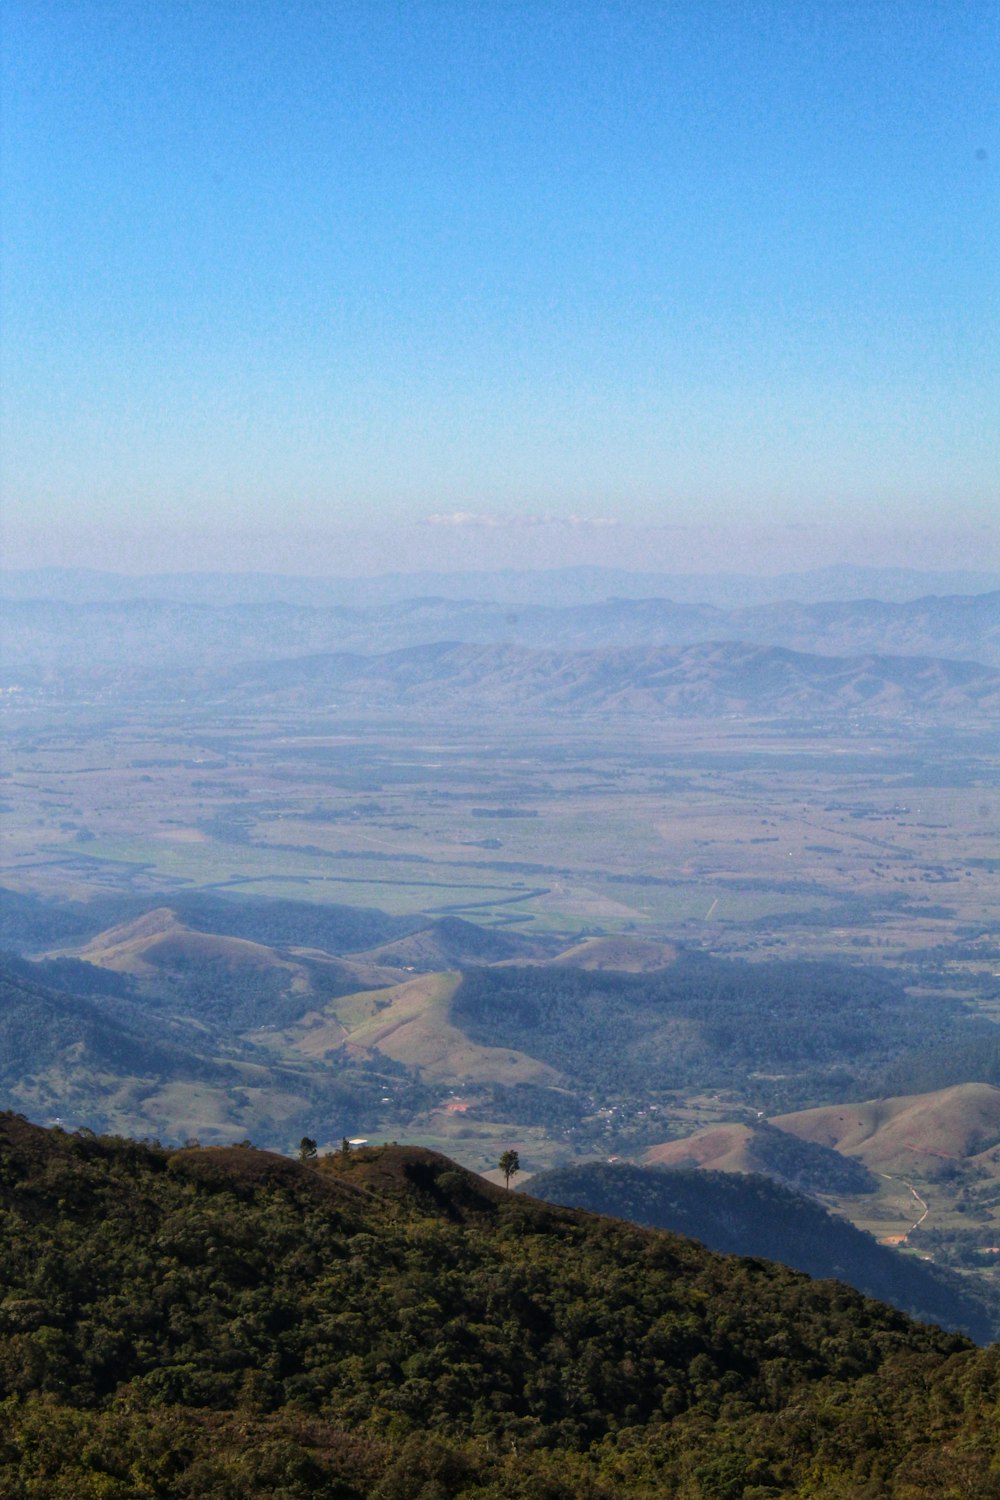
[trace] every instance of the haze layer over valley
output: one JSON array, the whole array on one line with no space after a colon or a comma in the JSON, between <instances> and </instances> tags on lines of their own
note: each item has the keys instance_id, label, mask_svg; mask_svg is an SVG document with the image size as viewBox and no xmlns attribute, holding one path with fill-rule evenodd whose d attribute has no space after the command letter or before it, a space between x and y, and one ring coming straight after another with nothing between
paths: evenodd
<instances>
[{"instance_id":1,"label":"haze layer over valley","mask_svg":"<svg viewBox=\"0 0 1000 1500\"><path fill-rule=\"evenodd\" d=\"M45 575L54 597L27 597L38 576L13 580L5 606L3 688L9 759L4 769L4 1103L43 1123L210 1142L244 1138L292 1152L303 1134L329 1148L346 1138L414 1140L486 1172L513 1142L528 1174L608 1156L764 1171L884 1240L915 1245L990 1295L1000 1118L989 1111L1000 1077L996 728L1000 718L1000 592L934 593L916 576L905 598L854 597L824 600L819 576L801 599L716 603L734 582L706 579L703 601L644 594L649 578L613 576L617 597L601 597L595 569L585 576L537 574L478 579L478 599L460 598L465 577L433 597L394 598L375 580L370 601L295 603L288 581L230 580L227 602L207 602L196 575L149 595L149 581L78 575ZM824 1143L826 1167L792 1162L786 1117L861 1100L944 1100L908 1131L913 1150L859 1190L839 1139ZM957 1124L975 1106L981 1122L955 1146ZM739 1145L770 1119L768 1149ZM725 1149L701 1148L712 1132L729 1133Z\"/></svg>"}]
</instances>

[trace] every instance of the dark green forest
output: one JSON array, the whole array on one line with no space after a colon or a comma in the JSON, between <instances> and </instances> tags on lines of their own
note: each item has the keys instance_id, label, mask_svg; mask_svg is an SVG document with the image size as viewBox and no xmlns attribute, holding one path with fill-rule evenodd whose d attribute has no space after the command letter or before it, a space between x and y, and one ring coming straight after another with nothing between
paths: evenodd
<instances>
[{"instance_id":1,"label":"dark green forest","mask_svg":"<svg viewBox=\"0 0 1000 1500\"><path fill-rule=\"evenodd\" d=\"M592 1162L535 1174L529 1192L542 1199L690 1236L712 1250L761 1256L818 1277L843 1281L920 1319L967 1333L979 1343L988 1343L1000 1336L1000 1300L985 1283L972 1284L951 1272L885 1247L799 1190L759 1175ZM772 1128L766 1134L783 1135Z\"/></svg>"},{"instance_id":2,"label":"dark green forest","mask_svg":"<svg viewBox=\"0 0 1000 1500\"><path fill-rule=\"evenodd\" d=\"M876 1189L877 1181L873 1173L861 1162L821 1144L797 1137L762 1120L757 1120L753 1126L749 1147L751 1156L762 1172L787 1186L808 1194L868 1194Z\"/></svg>"},{"instance_id":3,"label":"dark green forest","mask_svg":"<svg viewBox=\"0 0 1000 1500\"><path fill-rule=\"evenodd\" d=\"M871 967L802 961L750 963L683 952L678 961L660 972L643 974L522 966L467 971L452 1003L452 1018L477 1044L517 1048L554 1066L596 1096L645 1096L658 1090L725 1088L774 1112L876 1091L887 1070L898 1067L901 1054L976 1041L962 1005L955 1001L910 995L893 979ZM757 1071L786 1074L781 1078L752 1078ZM982 1021L984 1039L996 1029Z\"/></svg>"},{"instance_id":4,"label":"dark green forest","mask_svg":"<svg viewBox=\"0 0 1000 1500\"><path fill-rule=\"evenodd\" d=\"M334 1153L307 1166L248 1147L172 1150L122 1139L44 1131L12 1115L0 1118L0 1397L0 1492L14 1500L158 1497L192 1500L475 1500L613 1500L619 1496L762 1500L766 1497L996 1497L998 1357L833 1283L816 1281L760 1260L717 1256L680 1237L552 1206L489 1185L436 1154L402 1146Z\"/></svg>"}]
</instances>

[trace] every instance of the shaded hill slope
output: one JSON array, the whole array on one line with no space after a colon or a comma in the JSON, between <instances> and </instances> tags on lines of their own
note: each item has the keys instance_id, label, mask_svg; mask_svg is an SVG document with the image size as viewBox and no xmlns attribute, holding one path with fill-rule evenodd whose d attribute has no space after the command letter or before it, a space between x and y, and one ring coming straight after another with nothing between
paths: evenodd
<instances>
[{"instance_id":1,"label":"shaded hill slope","mask_svg":"<svg viewBox=\"0 0 1000 1500\"><path fill-rule=\"evenodd\" d=\"M424 970L436 970L537 958L546 952L545 945L519 935L481 926L458 917L450 916L428 921L401 937L354 955L358 959Z\"/></svg>"},{"instance_id":2,"label":"shaded hill slope","mask_svg":"<svg viewBox=\"0 0 1000 1500\"><path fill-rule=\"evenodd\" d=\"M525 1191L545 1200L688 1235L715 1251L764 1257L820 1278L835 1278L919 1318L965 1332L983 1344L996 1338L1000 1329L1000 1302L995 1307L956 1276L879 1245L873 1238L825 1210L811 1198L764 1177L593 1162L534 1175Z\"/></svg>"},{"instance_id":3,"label":"shaded hill slope","mask_svg":"<svg viewBox=\"0 0 1000 1500\"><path fill-rule=\"evenodd\" d=\"M104 931L143 918L155 909L167 908L186 928L247 940L279 948L298 946L315 948L334 955L349 954L394 940L427 924L425 918L398 918L376 909L245 895L229 898L201 891L174 892L167 896L101 896L89 901L54 901L29 893L0 888L0 947L26 953L82 945Z\"/></svg>"},{"instance_id":4,"label":"shaded hill slope","mask_svg":"<svg viewBox=\"0 0 1000 1500\"><path fill-rule=\"evenodd\" d=\"M874 1190L877 1180L862 1162L843 1156L828 1145L788 1133L760 1119L753 1125L729 1124L710 1127L685 1139L670 1141L648 1148L646 1159L647 1164L666 1167L698 1167L728 1172L759 1173L805 1193L864 1194Z\"/></svg>"},{"instance_id":5,"label":"shaded hill slope","mask_svg":"<svg viewBox=\"0 0 1000 1500\"><path fill-rule=\"evenodd\" d=\"M303 946L317 948L335 955L351 954L400 937L422 925L423 919L393 916L374 908L362 908L330 903L323 904L252 896L230 899L194 892L171 897L170 905L182 922L195 929L255 941L277 947Z\"/></svg>"},{"instance_id":6,"label":"shaded hill slope","mask_svg":"<svg viewBox=\"0 0 1000 1500\"><path fill-rule=\"evenodd\" d=\"M50 1082L60 1080L68 1097L74 1092L74 1079L95 1081L123 1075L154 1075L164 1080L179 1076L234 1082L239 1078L231 1066L200 1053L192 1047L190 1036L172 1036L168 1023L152 1021L135 1006L112 996L105 1002L38 983L19 961L5 962L0 954L0 1086L7 1090L20 1087L34 1075L50 1073Z\"/></svg>"}]
</instances>

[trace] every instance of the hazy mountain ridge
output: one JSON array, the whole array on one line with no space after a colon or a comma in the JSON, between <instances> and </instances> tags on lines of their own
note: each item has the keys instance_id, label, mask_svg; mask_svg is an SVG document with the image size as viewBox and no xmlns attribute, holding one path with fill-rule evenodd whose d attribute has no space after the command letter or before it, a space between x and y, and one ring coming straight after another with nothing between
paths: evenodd
<instances>
[{"instance_id":1,"label":"hazy mountain ridge","mask_svg":"<svg viewBox=\"0 0 1000 1500\"><path fill-rule=\"evenodd\" d=\"M705 602L725 608L795 599L809 601L875 598L900 602L929 594L971 594L1000 590L1000 574L965 570L937 571L838 564L810 570L773 575L707 574L650 572L585 565L567 568L388 573L374 576L301 576L252 573L179 573L132 575L89 569L51 568L0 571L0 597L11 599L44 599L78 603L145 599L200 604L303 603L319 607L395 603L423 596L519 605L568 605L599 602L613 597L645 599L658 595L687 603Z\"/></svg>"},{"instance_id":2,"label":"hazy mountain ridge","mask_svg":"<svg viewBox=\"0 0 1000 1500\"><path fill-rule=\"evenodd\" d=\"M973 663L910 657L831 658L728 641L703 643L676 650L655 647L591 652L540 652L514 646L480 647L446 642L373 657L339 653L251 665L230 671L221 685L221 700L230 705L242 699L288 707L314 706L337 699L371 707L418 708L432 701L434 709L486 706L508 713L569 710L611 714L682 715L754 714L766 717L857 712L872 716L941 715L967 710L989 717L1000 712L1000 671Z\"/></svg>"},{"instance_id":3,"label":"hazy mountain ridge","mask_svg":"<svg viewBox=\"0 0 1000 1500\"><path fill-rule=\"evenodd\" d=\"M214 604L148 600L90 603L13 600L3 604L6 671L37 673L143 663L159 668L191 662L222 668L250 660L334 652L384 653L443 641L569 651L673 647L728 639L828 656L848 656L867 653L964 659L1000 668L1000 592L929 597L891 604L873 598L825 603L782 602L728 609L704 602L680 602L669 597L613 598L576 605L531 605L514 608L495 602L424 597L389 604L315 607L299 603Z\"/></svg>"},{"instance_id":4,"label":"hazy mountain ridge","mask_svg":"<svg viewBox=\"0 0 1000 1500\"><path fill-rule=\"evenodd\" d=\"M763 719L826 718L842 722L846 715L898 724L910 717L937 723L994 721L1000 712L1000 670L969 661L910 656L831 657L733 641L707 641L680 648L642 647L589 651L543 651L515 645L480 645L445 641L374 655L346 652L308 654L229 666L151 669L139 656L120 668L95 664L19 674L8 672L8 682L27 696L112 704L178 702L231 710L249 707L302 712L347 708L356 713L402 711L423 716L500 712L509 717L566 713L601 716L680 717L748 716Z\"/></svg>"}]
</instances>

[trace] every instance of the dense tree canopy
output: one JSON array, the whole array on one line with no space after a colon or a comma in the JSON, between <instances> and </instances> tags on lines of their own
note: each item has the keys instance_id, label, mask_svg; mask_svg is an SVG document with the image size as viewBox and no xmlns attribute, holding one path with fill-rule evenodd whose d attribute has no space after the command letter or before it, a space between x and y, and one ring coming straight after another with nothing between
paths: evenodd
<instances>
[{"instance_id":1,"label":"dense tree canopy","mask_svg":"<svg viewBox=\"0 0 1000 1500\"><path fill-rule=\"evenodd\" d=\"M438 1155L409 1148L360 1149L305 1165L247 1147L173 1151L123 1140L43 1132L10 1115L0 1120L0 1397L0 1493L20 1497L338 1497L536 1497L847 1495L918 1497L950 1494L951 1476L982 1476L977 1494L990 1495L997 1359L832 1283L817 1283L761 1261L719 1257L677 1237L549 1206L487 1185Z\"/></svg>"},{"instance_id":2,"label":"dense tree canopy","mask_svg":"<svg viewBox=\"0 0 1000 1500\"><path fill-rule=\"evenodd\" d=\"M969 1036L970 1023L958 1003L907 994L899 983L873 969L828 962L772 962L757 964L687 953L665 969L652 973L597 972L569 967L513 966L467 970L452 1001L451 1019L480 1045L516 1048L551 1065L579 1088L607 1097L644 1097L656 1090L722 1086L748 1096L747 1077L763 1072L790 1075L774 1081L754 1075L753 1100L772 1108L799 1107L865 1087L903 1053Z\"/></svg>"}]
</instances>

